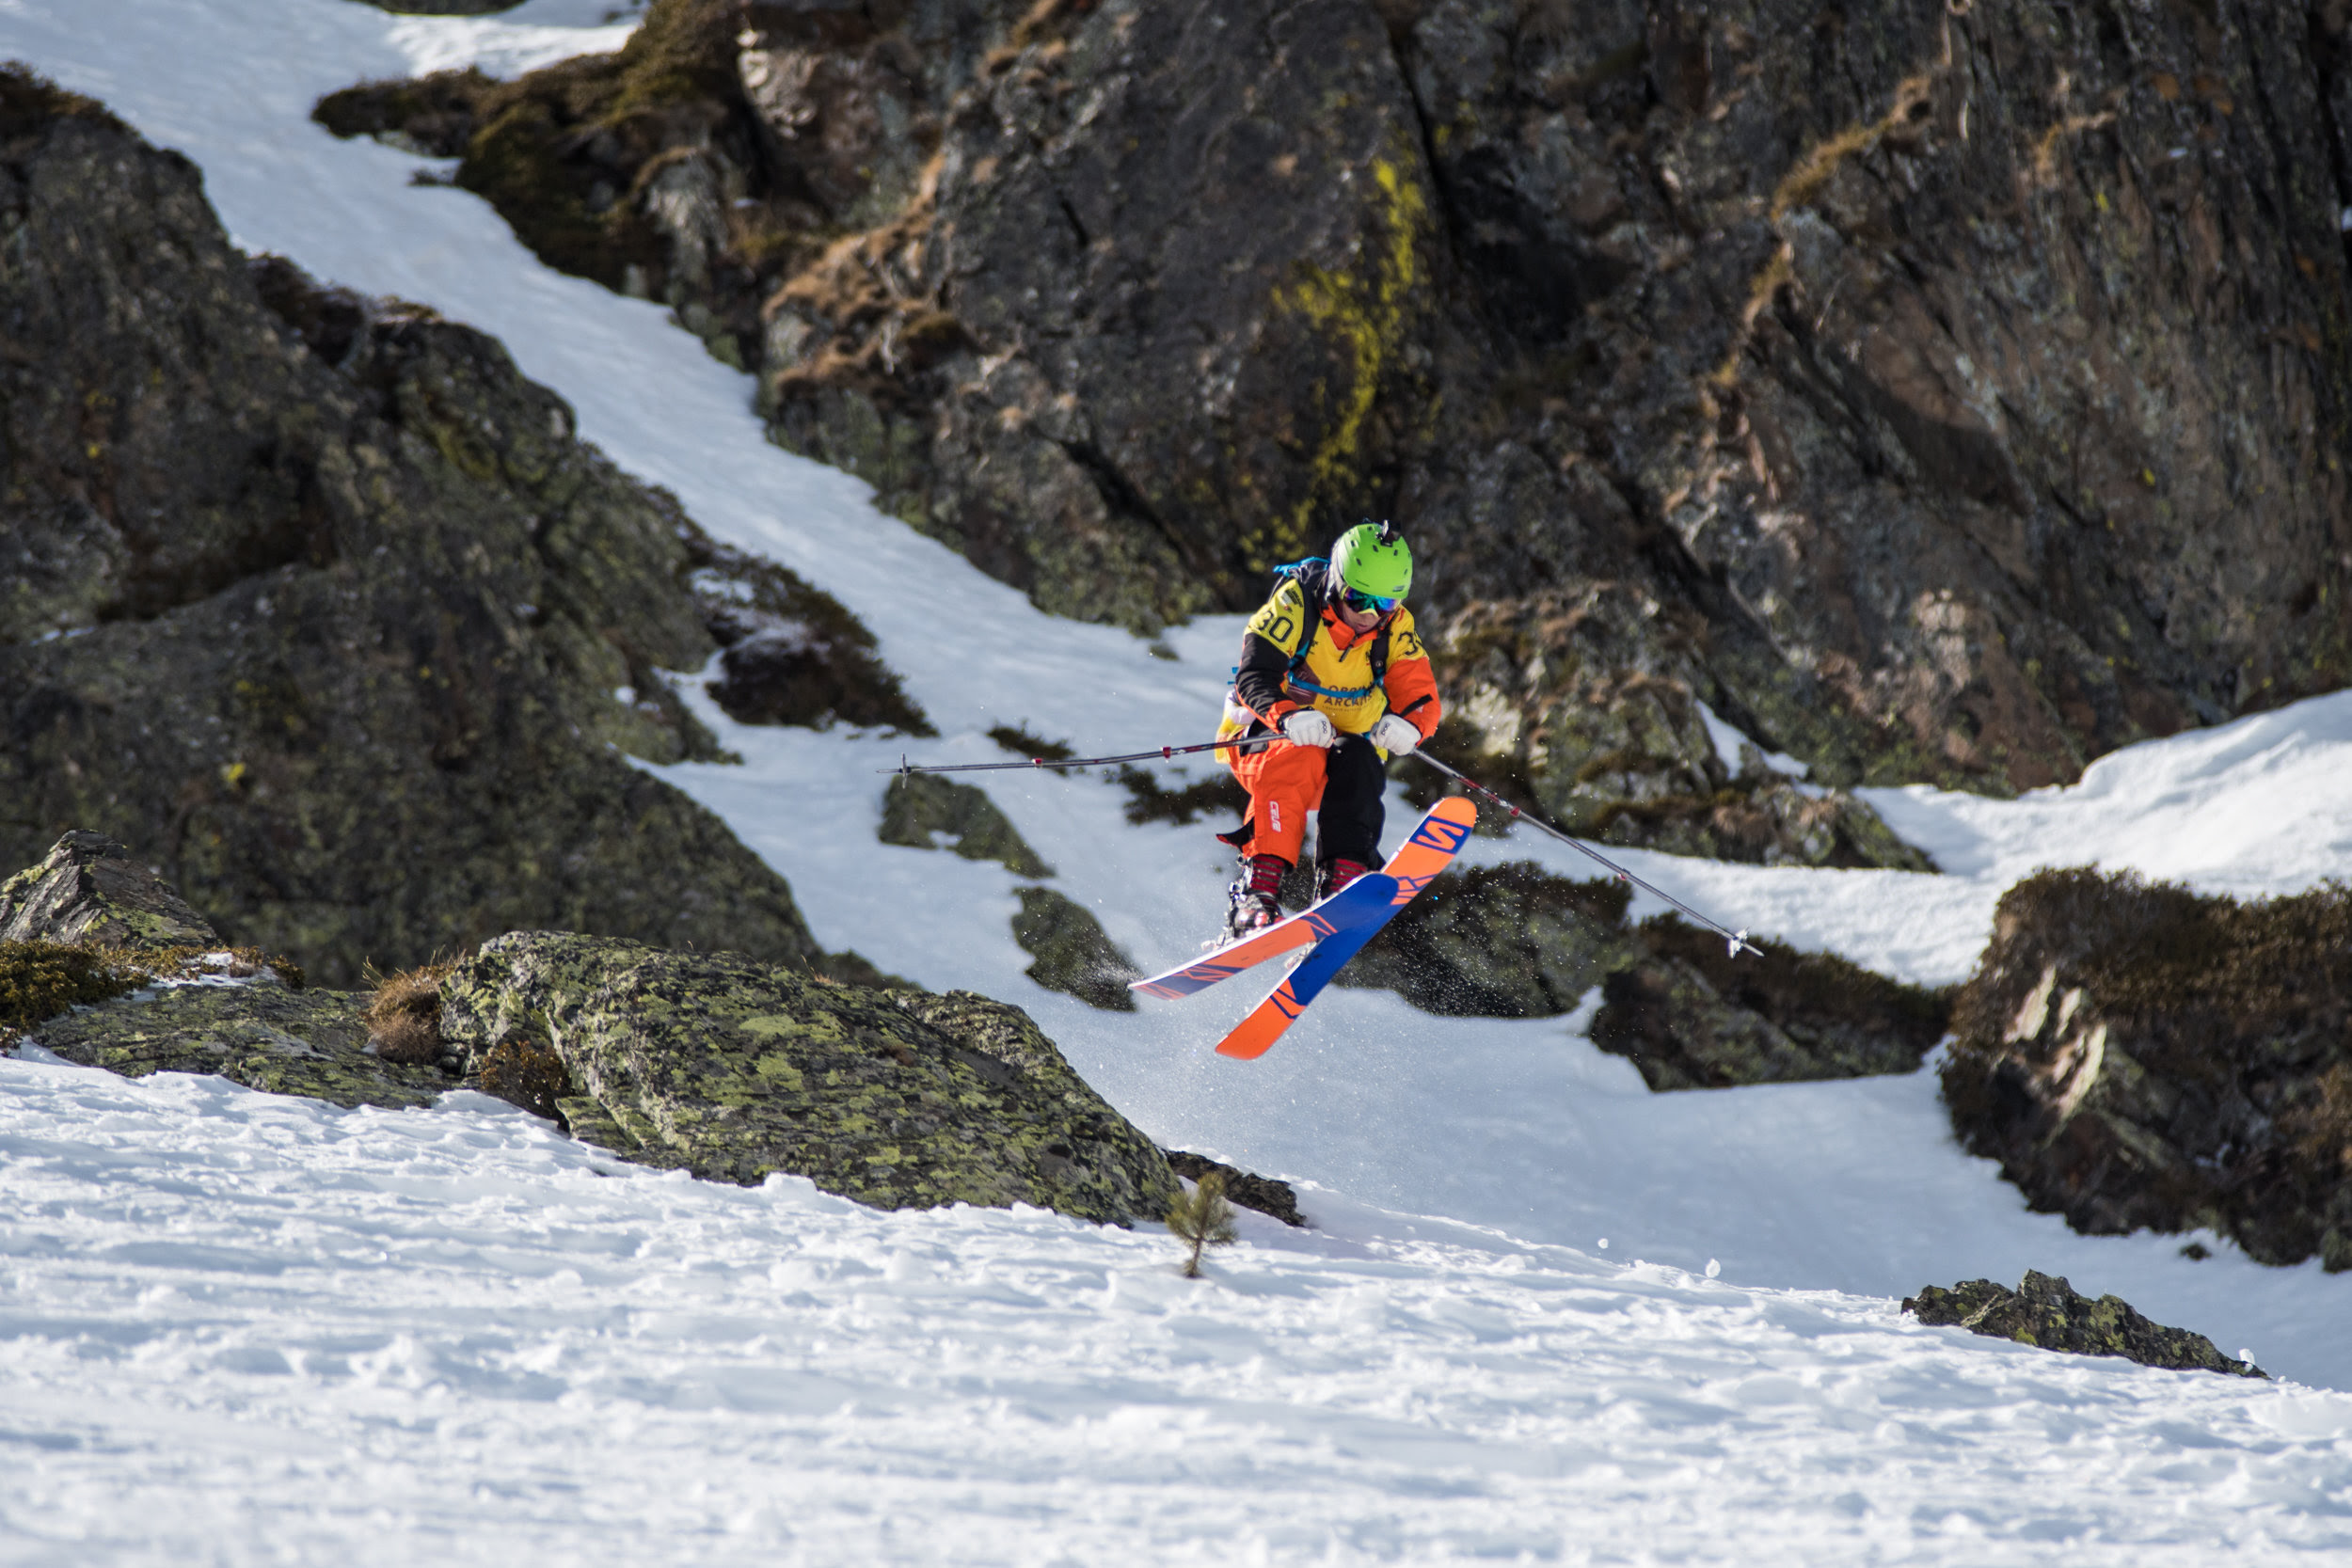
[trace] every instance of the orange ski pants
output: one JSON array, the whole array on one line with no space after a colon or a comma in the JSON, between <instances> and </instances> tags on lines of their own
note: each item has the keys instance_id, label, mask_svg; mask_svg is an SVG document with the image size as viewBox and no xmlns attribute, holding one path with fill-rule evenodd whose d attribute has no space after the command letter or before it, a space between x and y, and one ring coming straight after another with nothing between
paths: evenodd
<instances>
[{"instance_id":1,"label":"orange ski pants","mask_svg":"<svg viewBox=\"0 0 2352 1568\"><path fill-rule=\"evenodd\" d=\"M1362 736L1343 736L1340 745L1331 749L1279 743L1257 752L1232 754L1229 766L1249 796L1250 836L1248 854L1274 854L1295 866L1299 862L1309 814L1319 813L1320 856L1326 861L1340 857L1376 866L1384 814L1381 798L1386 777L1377 750Z\"/></svg>"}]
</instances>

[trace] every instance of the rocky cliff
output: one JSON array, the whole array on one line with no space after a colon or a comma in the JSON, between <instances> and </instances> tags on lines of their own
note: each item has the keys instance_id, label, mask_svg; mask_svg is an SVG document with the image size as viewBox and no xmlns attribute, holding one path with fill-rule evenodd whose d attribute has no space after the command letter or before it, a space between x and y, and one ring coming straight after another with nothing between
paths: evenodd
<instances>
[{"instance_id":1,"label":"rocky cliff","mask_svg":"<svg viewBox=\"0 0 2352 1568\"><path fill-rule=\"evenodd\" d=\"M2288 1265L2318 1253L2330 1272L2352 1268L2352 998L2345 961L2352 949L2352 895L2340 886L2253 904L2082 870L2042 873L2009 891L1997 910L1994 939L1958 1000L1944 1085L1956 1127L1971 1151L1997 1159L2035 1209L2062 1212L2076 1229L2093 1233L2210 1228L2233 1239L2259 1261Z\"/></svg>"},{"instance_id":2,"label":"rocky cliff","mask_svg":"<svg viewBox=\"0 0 2352 1568\"><path fill-rule=\"evenodd\" d=\"M187 162L149 147L95 105L13 70L0 75L0 863L33 861L65 828L90 827L136 845L230 941L299 952L326 982L348 984L370 959L392 968L521 926L548 925L804 963L821 958L783 883L707 813L627 762L716 754L671 685L722 654L716 695L751 721L921 723L848 612L781 570L714 545L667 498L630 480L574 436L569 408L519 375L497 342L416 305L359 298L230 247Z\"/></svg>"},{"instance_id":3,"label":"rocky cliff","mask_svg":"<svg viewBox=\"0 0 2352 1568\"><path fill-rule=\"evenodd\" d=\"M1316 550L1361 512L1406 521L1458 720L1443 742L1586 832L1744 856L1861 864L1890 852L1868 815L1718 761L1697 704L1808 763L1822 784L1927 779L1997 791L2063 780L2113 746L2340 685L2345 670L2344 353L2344 8L2261 1L2236 9L1880 0L1827 10L1773 0L1692 7L1675 0L659 0L628 50L504 84L467 75L359 88L321 103L325 121L446 156L550 262L671 301L721 356L758 369L777 438L868 477L888 507L1059 612L1135 626L1251 601L1269 563Z\"/></svg>"}]
</instances>

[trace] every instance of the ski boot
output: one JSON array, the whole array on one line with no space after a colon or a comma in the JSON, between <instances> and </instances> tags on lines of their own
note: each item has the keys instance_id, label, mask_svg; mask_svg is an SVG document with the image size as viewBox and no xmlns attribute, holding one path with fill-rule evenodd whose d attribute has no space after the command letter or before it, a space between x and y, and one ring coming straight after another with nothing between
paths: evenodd
<instances>
[{"instance_id":1,"label":"ski boot","mask_svg":"<svg viewBox=\"0 0 2352 1568\"><path fill-rule=\"evenodd\" d=\"M1372 868L1367 863L1344 858L1339 858L1318 865L1315 897L1318 901L1343 890Z\"/></svg>"},{"instance_id":2,"label":"ski boot","mask_svg":"<svg viewBox=\"0 0 2352 1568\"><path fill-rule=\"evenodd\" d=\"M1255 892L1244 879L1235 882L1229 889L1230 903L1225 934L1217 942L1217 945L1243 939L1280 920L1283 914L1273 895Z\"/></svg>"},{"instance_id":3,"label":"ski boot","mask_svg":"<svg viewBox=\"0 0 2352 1568\"><path fill-rule=\"evenodd\" d=\"M1283 918L1279 900L1279 883L1287 864L1276 856L1264 855L1250 858L1241 877L1229 886L1229 908L1224 933L1203 946L1214 949L1247 937Z\"/></svg>"}]
</instances>

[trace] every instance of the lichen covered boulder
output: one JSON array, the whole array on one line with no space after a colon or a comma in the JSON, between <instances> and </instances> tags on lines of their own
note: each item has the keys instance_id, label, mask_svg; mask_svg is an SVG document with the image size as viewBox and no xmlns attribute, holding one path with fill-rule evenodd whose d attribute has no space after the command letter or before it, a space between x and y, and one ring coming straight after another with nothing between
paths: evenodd
<instances>
[{"instance_id":1,"label":"lichen covered boulder","mask_svg":"<svg viewBox=\"0 0 2352 1568\"><path fill-rule=\"evenodd\" d=\"M264 975L246 984L167 984L53 1019L27 1032L26 1041L70 1062L139 1078L164 1070L217 1075L257 1090L321 1100L346 1106L416 1107L428 1105L457 1084L436 1068L395 1065L368 1051L367 993L286 988Z\"/></svg>"},{"instance_id":2,"label":"lichen covered boulder","mask_svg":"<svg viewBox=\"0 0 2352 1568\"><path fill-rule=\"evenodd\" d=\"M100 833L77 829L62 836L40 863L0 882L0 942L47 942L133 948L151 948L217 944L221 939L210 925L150 867L134 859L128 847Z\"/></svg>"},{"instance_id":3,"label":"lichen covered boulder","mask_svg":"<svg viewBox=\"0 0 2352 1568\"><path fill-rule=\"evenodd\" d=\"M805 1176L828 1192L883 1208L1028 1203L1103 1223L1162 1214L1178 1187L1163 1155L1092 1091L1020 1010L965 992L941 996L846 988L731 954L683 954L566 933L515 933L494 940L456 965L442 986L441 1031L476 1063L517 1037L554 1053L569 1072L573 1091L554 1101L575 1135L640 1163L751 1185L775 1171Z\"/></svg>"},{"instance_id":4,"label":"lichen covered boulder","mask_svg":"<svg viewBox=\"0 0 2352 1568\"><path fill-rule=\"evenodd\" d=\"M1949 1290L1930 1286L1902 1302L1902 1310L1930 1324L1962 1326L1977 1334L2070 1354L2120 1356L2149 1366L2175 1370L2204 1370L2254 1378L2268 1376L2251 1362L2224 1357L2205 1336L2155 1323L2112 1293L2093 1300L2074 1291L2068 1280L2028 1270L2015 1291L1985 1279L1965 1281Z\"/></svg>"}]
</instances>

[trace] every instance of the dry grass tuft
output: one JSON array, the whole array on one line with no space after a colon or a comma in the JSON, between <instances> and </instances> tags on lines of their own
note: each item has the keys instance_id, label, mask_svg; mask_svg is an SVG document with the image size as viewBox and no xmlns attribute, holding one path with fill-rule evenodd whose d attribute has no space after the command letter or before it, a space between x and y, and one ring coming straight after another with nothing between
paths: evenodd
<instances>
[{"instance_id":1,"label":"dry grass tuft","mask_svg":"<svg viewBox=\"0 0 2352 1568\"><path fill-rule=\"evenodd\" d=\"M2036 185L2046 187L2057 184L2057 151L2062 140L2112 123L2118 118L2113 110L2091 114L2067 117L2050 126L2037 141L2032 160L2032 175Z\"/></svg>"},{"instance_id":2,"label":"dry grass tuft","mask_svg":"<svg viewBox=\"0 0 2352 1568\"><path fill-rule=\"evenodd\" d=\"M1936 71L1909 77L1898 86L1891 107L1880 120L1851 125L1810 148L1783 179L1771 199L1770 218L1776 223L1791 210L1807 203L1817 196L1842 164L1856 154L1870 150L1890 134L1927 113Z\"/></svg>"},{"instance_id":3,"label":"dry grass tuft","mask_svg":"<svg viewBox=\"0 0 2352 1568\"><path fill-rule=\"evenodd\" d=\"M440 1031L440 986L456 960L437 960L385 977L371 965L367 974L375 993L364 1016L376 1054L384 1061L403 1065L434 1065L440 1060L445 1047Z\"/></svg>"},{"instance_id":4,"label":"dry grass tuft","mask_svg":"<svg viewBox=\"0 0 2352 1568\"><path fill-rule=\"evenodd\" d=\"M95 100L58 87L20 61L0 65L0 139L10 139L44 131L59 119L73 119L94 121L118 130L129 129Z\"/></svg>"}]
</instances>

